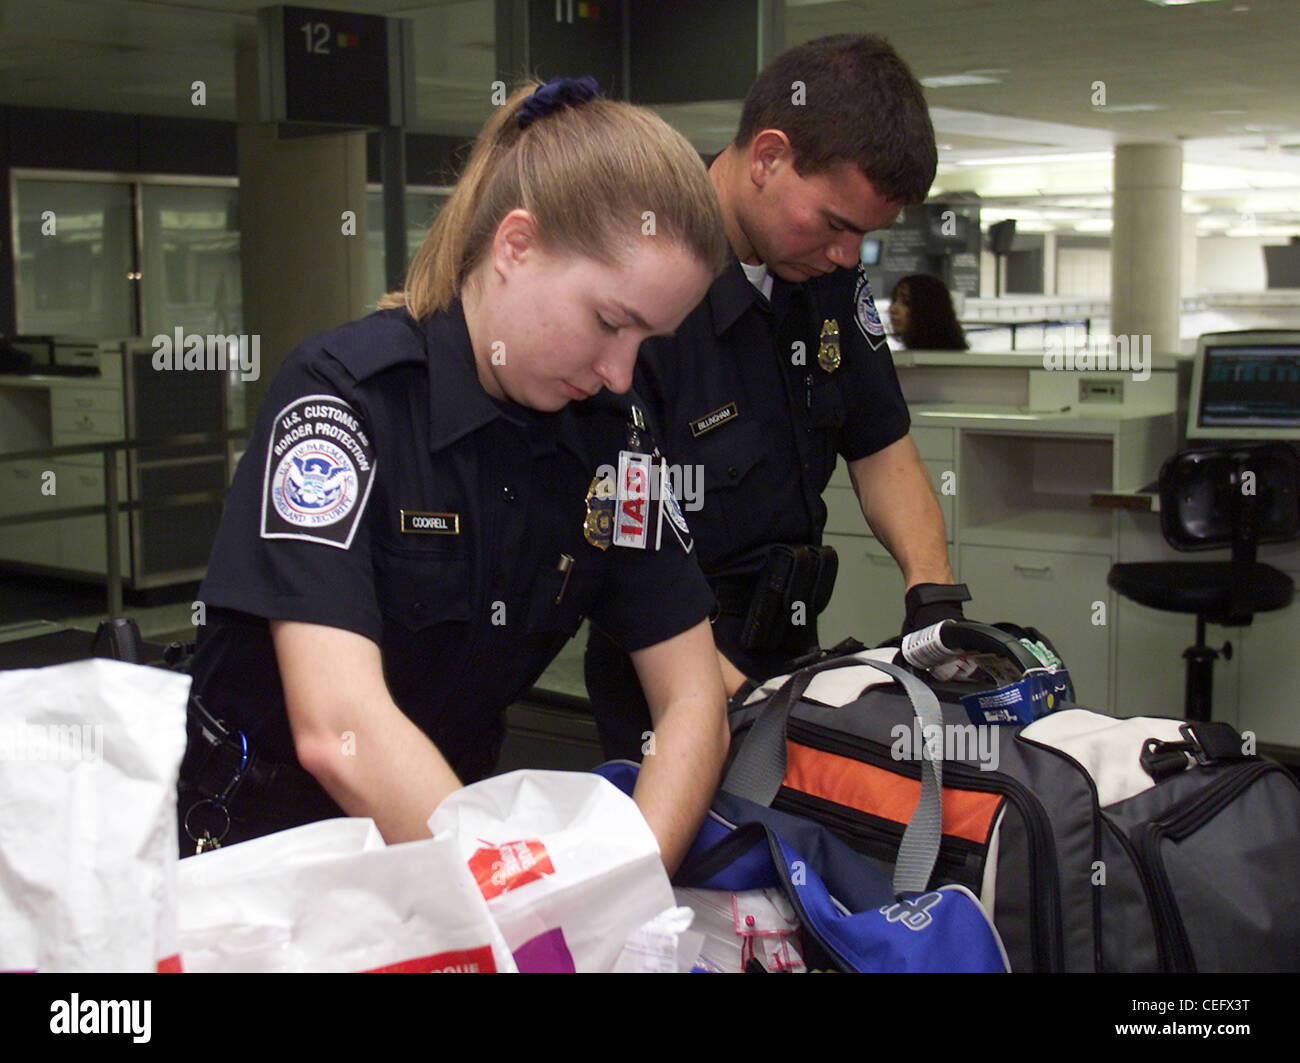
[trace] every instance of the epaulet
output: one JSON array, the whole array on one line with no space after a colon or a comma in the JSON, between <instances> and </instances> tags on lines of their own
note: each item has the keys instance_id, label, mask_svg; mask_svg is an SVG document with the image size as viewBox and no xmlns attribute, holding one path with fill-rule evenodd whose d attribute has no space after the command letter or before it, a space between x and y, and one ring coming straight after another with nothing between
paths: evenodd
<instances>
[{"instance_id":1,"label":"epaulet","mask_svg":"<svg viewBox=\"0 0 1300 1063\"><path fill-rule=\"evenodd\" d=\"M354 380L360 381L398 364L424 361L427 356L424 331L403 306L376 312L328 331L316 337L311 343L343 366Z\"/></svg>"}]
</instances>

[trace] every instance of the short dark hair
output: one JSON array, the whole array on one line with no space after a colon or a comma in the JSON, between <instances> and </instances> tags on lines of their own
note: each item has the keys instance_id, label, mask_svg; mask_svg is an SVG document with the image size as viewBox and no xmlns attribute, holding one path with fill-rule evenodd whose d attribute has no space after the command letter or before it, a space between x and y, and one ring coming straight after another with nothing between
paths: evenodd
<instances>
[{"instance_id":1,"label":"short dark hair","mask_svg":"<svg viewBox=\"0 0 1300 1063\"><path fill-rule=\"evenodd\" d=\"M793 146L796 171L802 175L821 173L839 159L855 163L884 198L909 205L924 201L937 171L937 154L933 129L920 83L883 36L841 34L816 39L787 50L770 62L754 82L745 99L735 145L746 148L761 130L772 128L784 131Z\"/></svg>"}]
</instances>

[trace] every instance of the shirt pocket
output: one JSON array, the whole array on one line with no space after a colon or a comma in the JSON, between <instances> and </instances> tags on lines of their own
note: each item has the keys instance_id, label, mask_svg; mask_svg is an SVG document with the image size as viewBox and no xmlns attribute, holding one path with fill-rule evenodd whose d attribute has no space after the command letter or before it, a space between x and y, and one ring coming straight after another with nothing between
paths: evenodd
<instances>
[{"instance_id":1,"label":"shirt pocket","mask_svg":"<svg viewBox=\"0 0 1300 1063\"><path fill-rule=\"evenodd\" d=\"M775 467L771 452L772 441L757 420L731 424L699 438L697 452L703 464L703 504L699 513L686 513L687 523L700 542L702 557L718 558L749 542L756 531L772 527L777 519L773 479Z\"/></svg>"},{"instance_id":2,"label":"shirt pocket","mask_svg":"<svg viewBox=\"0 0 1300 1063\"><path fill-rule=\"evenodd\" d=\"M442 623L468 623L471 615L471 597L470 560L460 551L444 547L396 549L380 546L375 553L375 582L381 610L385 617L411 632L418 632Z\"/></svg>"},{"instance_id":3,"label":"shirt pocket","mask_svg":"<svg viewBox=\"0 0 1300 1063\"><path fill-rule=\"evenodd\" d=\"M583 621L595 606L603 583L604 558L596 559L583 557L573 563L567 574L553 567L540 575L533 585L528 602L525 624L526 635L562 635L565 640L576 634Z\"/></svg>"}]
</instances>

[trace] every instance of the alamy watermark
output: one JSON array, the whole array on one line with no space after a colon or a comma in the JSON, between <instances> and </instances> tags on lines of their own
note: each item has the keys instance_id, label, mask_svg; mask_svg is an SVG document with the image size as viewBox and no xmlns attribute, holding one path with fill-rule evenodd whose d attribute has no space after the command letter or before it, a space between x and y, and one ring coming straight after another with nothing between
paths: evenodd
<instances>
[{"instance_id":1,"label":"alamy watermark","mask_svg":"<svg viewBox=\"0 0 1300 1063\"><path fill-rule=\"evenodd\" d=\"M173 370L238 372L242 381L256 381L260 375L260 335L230 334L188 334L178 325L172 334L157 334L151 340L154 350L151 366L158 371Z\"/></svg>"},{"instance_id":2,"label":"alamy watermark","mask_svg":"<svg viewBox=\"0 0 1300 1063\"><path fill-rule=\"evenodd\" d=\"M1045 339L1043 366L1047 370L1102 371L1116 371L1131 372L1134 382L1146 381L1151 375L1151 335L1091 335L1086 331L1067 326L1060 335L1052 334Z\"/></svg>"},{"instance_id":3,"label":"alamy watermark","mask_svg":"<svg viewBox=\"0 0 1300 1063\"><path fill-rule=\"evenodd\" d=\"M15 723L0 724L0 761L83 761L100 764L103 758L103 724L29 724L21 720Z\"/></svg>"},{"instance_id":4,"label":"alamy watermark","mask_svg":"<svg viewBox=\"0 0 1300 1063\"><path fill-rule=\"evenodd\" d=\"M912 725L896 724L890 731L893 741L890 747L891 758L895 760L921 760L924 747L931 760L977 762L981 771L994 771L998 769L1000 730L997 726L969 724L922 725L919 719L913 718Z\"/></svg>"},{"instance_id":5,"label":"alamy watermark","mask_svg":"<svg viewBox=\"0 0 1300 1063\"><path fill-rule=\"evenodd\" d=\"M700 510L703 505L703 465L680 465L670 464L666 466L667 479L666 488L681 505L682 509L693 512ZM617 470L613 465L602 465L597 470L597 478L610 483L618 483ZM660 478L656 476L651 476L648 485L649 497L656 500L661 497Z\"/></svg>"}]
</instances>

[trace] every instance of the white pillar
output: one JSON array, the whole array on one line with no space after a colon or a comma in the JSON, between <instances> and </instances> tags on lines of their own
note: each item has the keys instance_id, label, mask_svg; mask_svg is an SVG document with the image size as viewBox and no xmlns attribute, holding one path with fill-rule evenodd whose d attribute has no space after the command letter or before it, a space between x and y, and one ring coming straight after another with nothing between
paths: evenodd
<instances>
[{"instance_id":1,"label":"white pillar","mask_svg":"<svg viewBox=\"0 0 1300 1063\"><path fill-rule=\"evenodd\" d=\"M1111 251L1111 332L1115 335L1150 335L1153 352L1173 352L1179 349L1180 292L1182 280L1180 263L1183 238L1181 196L1182 146L1163 144L1131 144L1117 146L1114 158L1114 197Z\"/></svg>"},{"instance_id":2,"label":"white pillar","mask_svg":"<svg viewBox=\"0 0 1300 1063\"><path fill-rule=\"evenodd\" d=\"M261 376L244 387L250 425L274 374L286 356L305 338L359 316L366 311L366 135L360 131L280 140L273 124L258 121L258 68L255 41L243 41L238 51L237 84L238 129L237 137L244 332L260 337ZM355 212L355 235L344 235L344 211Z\"/></svg>"}]
</instances>

